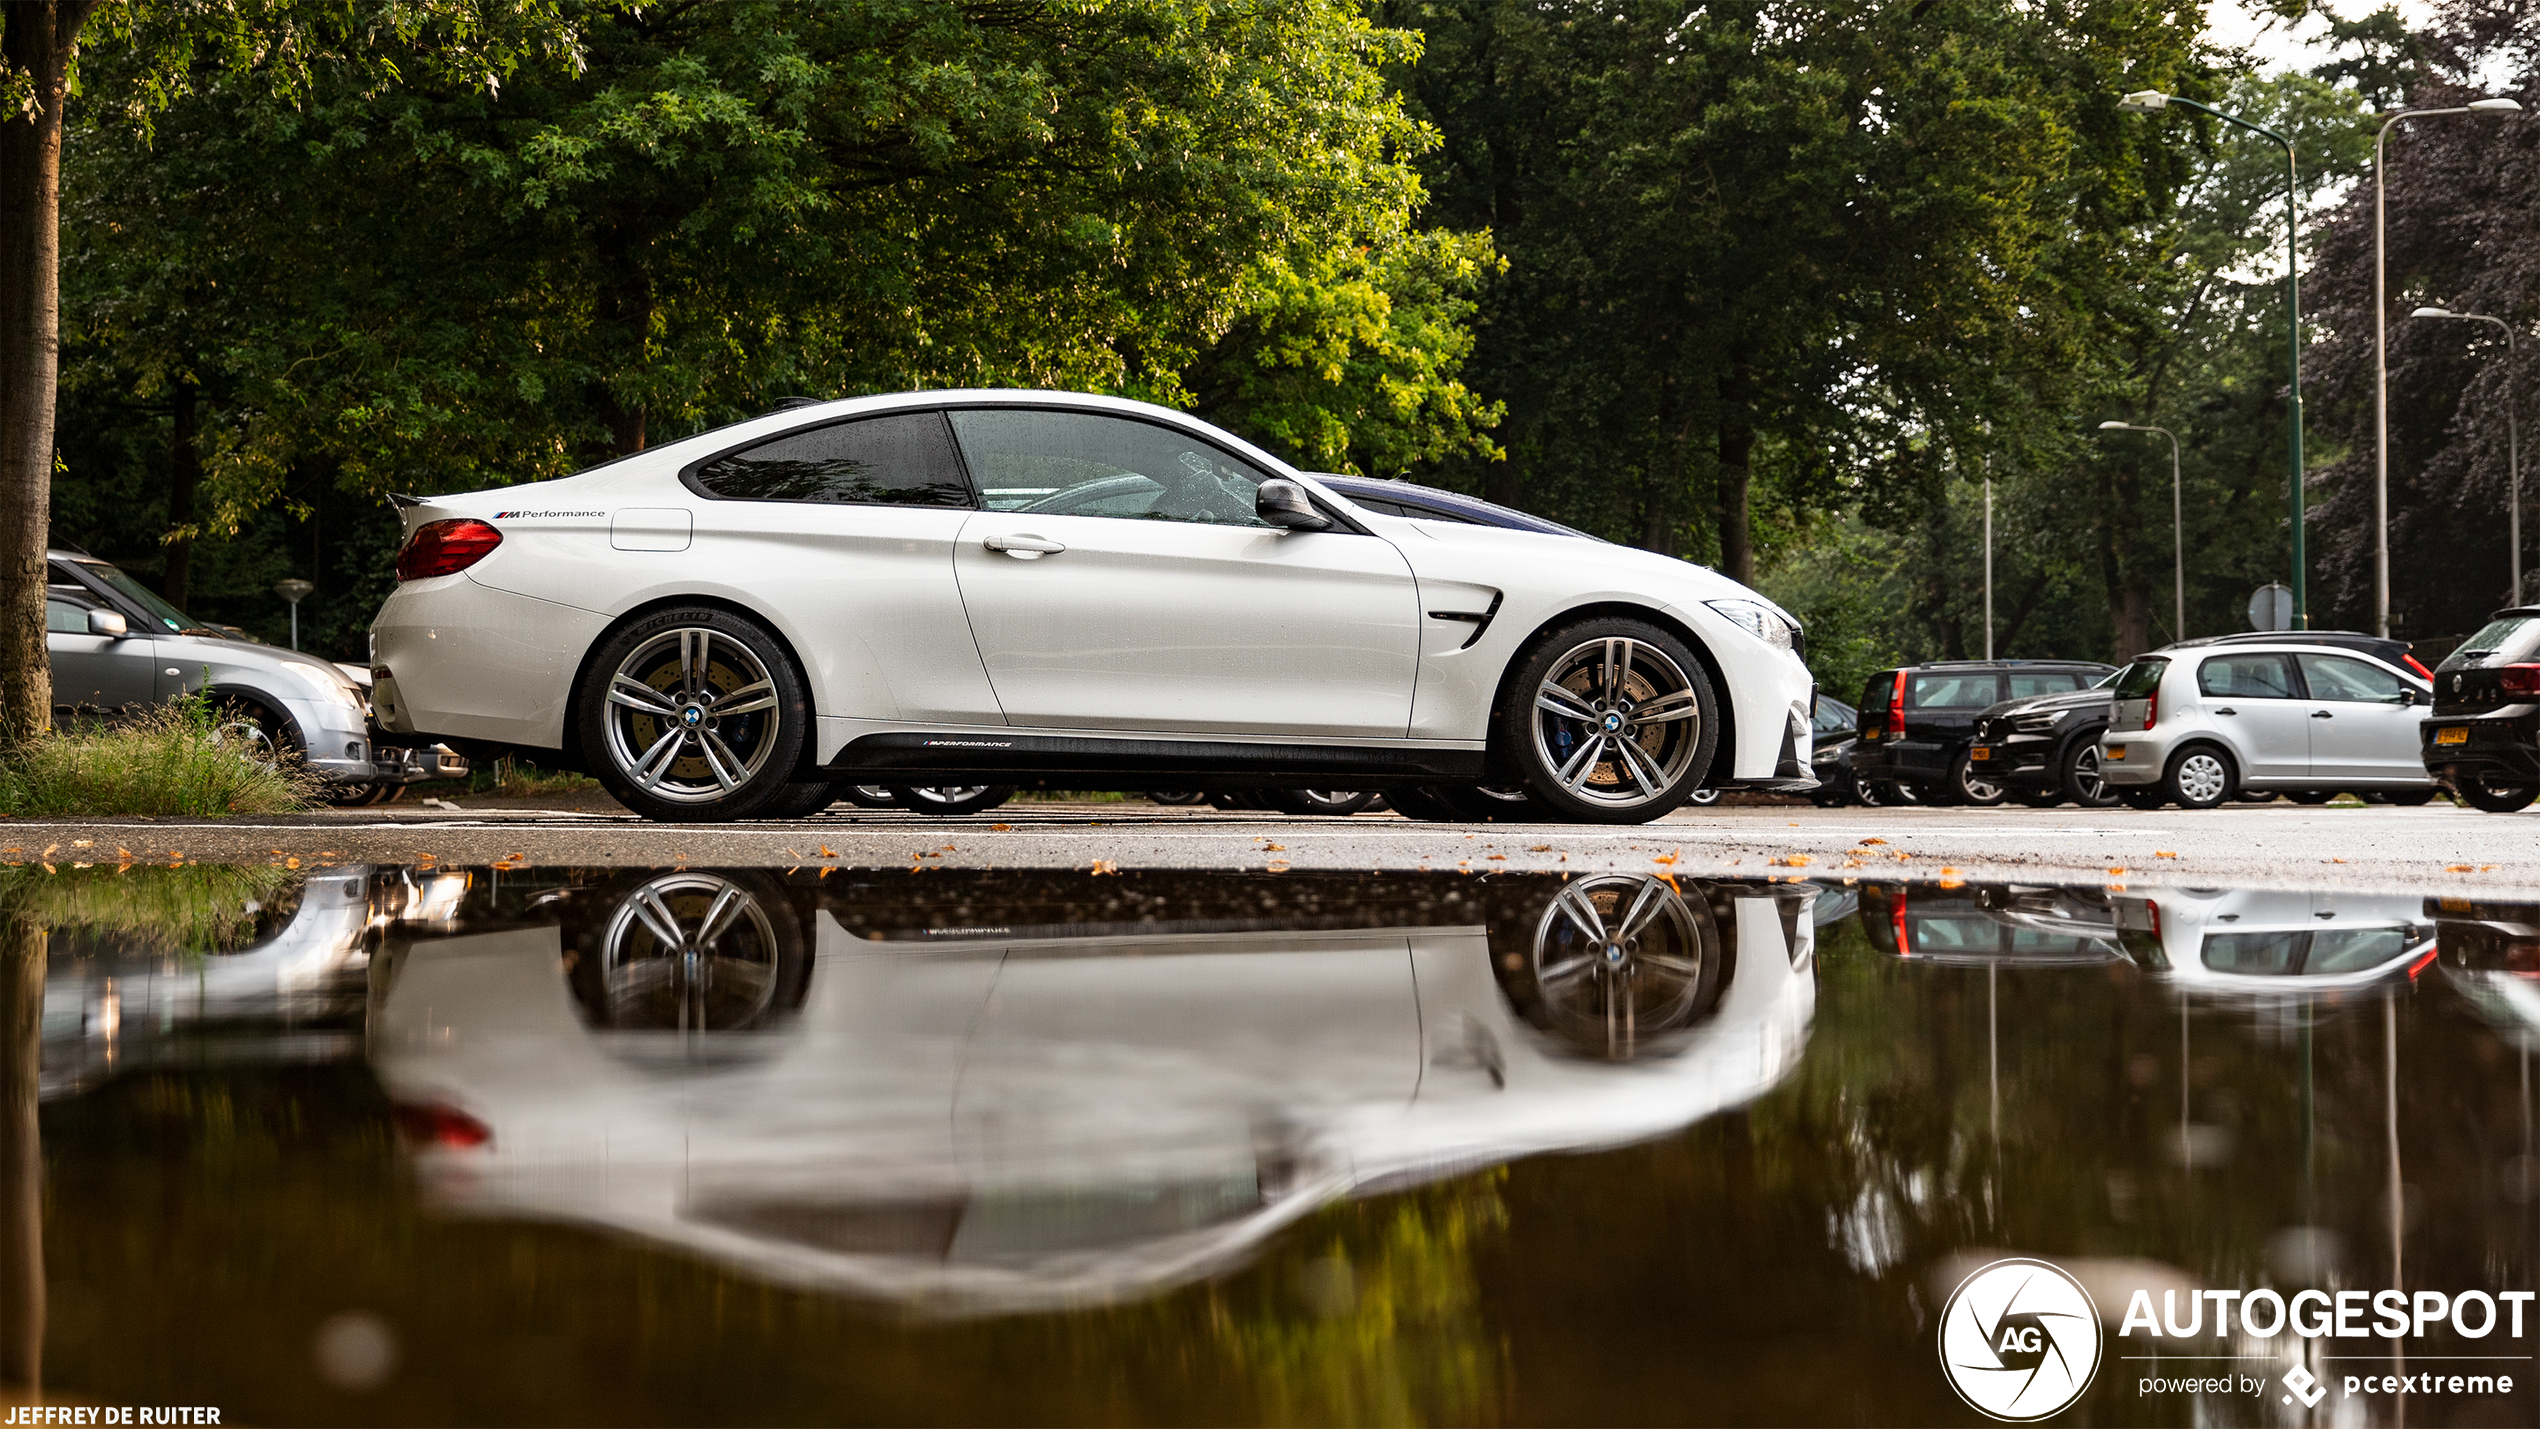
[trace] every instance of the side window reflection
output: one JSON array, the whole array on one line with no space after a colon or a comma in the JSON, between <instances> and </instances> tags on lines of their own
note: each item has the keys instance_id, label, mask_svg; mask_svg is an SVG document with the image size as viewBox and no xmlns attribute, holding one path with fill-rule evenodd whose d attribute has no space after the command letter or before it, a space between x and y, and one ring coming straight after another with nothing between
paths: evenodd
<instances>
[{"instance_id":1,"label":"side window reflection","mask_svg":"<svg viewBox=\"0 0 2540 1429\"><path fill-rule=\"evenodd\" d=\"M975 409L950 414L963 451L990 508L1050 514L1264 527L1255 514L1255 492L1266 475L1205 441L1159 424L1087 413L1017 409Z\"/></svg>"}]
</instances>

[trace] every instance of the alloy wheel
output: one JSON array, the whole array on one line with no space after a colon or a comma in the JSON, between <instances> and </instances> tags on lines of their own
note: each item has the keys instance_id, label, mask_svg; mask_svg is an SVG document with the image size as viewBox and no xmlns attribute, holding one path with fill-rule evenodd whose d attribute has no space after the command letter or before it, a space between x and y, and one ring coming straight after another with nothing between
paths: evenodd
<instances>
[{"instance_id":1,"label":"alloy wheel","mask_svg":"<svg viewBox=\"0 0 2540 1429\"><path fill-rule=\"evenodd\" d=\"M2095 803L2106 798L2106 785L2100 769L2099 751L2094 745L2084 747L2076 753L2072 765L2073 792L2085 801Z\"/></svg>"},{"instance_id":2,"label":"alloy wheel","mask_svg":"<svg viewBox=\"0 0 2540 1429\"><path fill-rule=\"evenodd\" d=\"M725 632L690 626L665 630L640 644L619 664L609 683L605 724L608 753L618 772L645 793L673 803L703 803L725 797L758 775L778 744L778 689L765 664L749 647Z\"/></svg>"},{"instance_id":3,"label":"alloy wheel","mask_svg":"<svg viewBox=\"0 0 2540 1429\"><path fill-rule=\"evenodd\" d=\"M1588 803L1623 809L1655 802L1688 773L1702 742L1702 711L1693 683L1673 658L1650 642L1613 635L1580 643L1554 662L1535 692L1532 726L1538 759L1565 792Z\"/></svg>"},{"instance_id":4,"label":"alloy wheel","mask_svg":"<svg viewBox=\"0 0 2540 1429\"><path fill-rule=\"evenodd\" d=\"M1666 880L1644 875L1602 875L1567 884L1541 915L1533 941L1532 971L1543 1014L1551 1030L1582 1049L1613 1060L1629 1060L1651 1037L1681 1029L1699 1015L1719 969L1703 934L1702 919Z\"/></svg>"},{"instance_id":5,"label":"alloy wheel","mask_svg":"<svg viewBox=\"0 0 2540 1429\"><path fill-rule=\"evenodd\" d=\"M600 944L602 986L611 1026L690 1032L736 1030L758 1024L777 993L780 944L769 914L759 899L731 879L707 872L669 874L646 882L618 904L606 927Z\"/></svg>"}]
</instances>

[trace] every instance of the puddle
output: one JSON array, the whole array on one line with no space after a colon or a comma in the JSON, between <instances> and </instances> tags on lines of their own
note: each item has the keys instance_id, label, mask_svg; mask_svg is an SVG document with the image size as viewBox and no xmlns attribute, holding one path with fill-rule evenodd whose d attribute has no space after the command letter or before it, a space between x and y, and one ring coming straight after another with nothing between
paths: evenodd
<instances>
[{"instance_id":1,"label":"puddle","mask_svg":"<svg viewBox=\"0 0 2540 1429\"><path fill-rule=\"evenodd\" d=\"M340 867L0 870L12 1120L0 1132L0 1366L40 1356L44 1392L87 1404L218 1407L222 1423L1297 1422L1984 1423L1978 1408L2107 1424L2504 1424L2540 1421L2531 1048L2540 1037L2540 906L2340 893L1414 875L779 874L767 871ZM2027 1258L2017 1287L1985 1267ZM2035 1298L2068 1283L2078 1312Z\"/></svg>"}]
</instances>

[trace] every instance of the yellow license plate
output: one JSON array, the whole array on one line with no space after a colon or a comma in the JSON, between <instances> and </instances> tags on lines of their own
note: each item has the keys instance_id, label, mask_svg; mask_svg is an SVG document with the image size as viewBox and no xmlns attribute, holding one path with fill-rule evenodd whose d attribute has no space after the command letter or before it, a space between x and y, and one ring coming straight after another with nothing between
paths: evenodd
<instances>
[{"instance_id":1,"label":"yellow license plate","mask_svg":"<svg viewBox=\"0 0 2540 1429\"><path fill-rule=\"evenodd\" d=\"M1864 741L1874 741L1881 737L1882 731L1876 728L1864 729L1861 736Z\"/></svg>"},{"instance_id":2,"label":"yellow license plate","mask_svg":"<svg viewBox=\"0 0 2540 1429\"><path fill-rule=\"evenodd\" d=\"M2465 727L2449 727L2437 730L2434 742L2438 745L2460 745L2467 743L2468 731Z\"/></svg>"},{"instance_id":3,"label":"yellow license plate","mask_svg":"<svg viewBox=\"0 0 2540 1429\"><path fill-rule=\"evenodd\" d=\"M1971 749L1970 756L1971 760L1979 762L1988 761L1992 756L1992 751L1988 748L1979 746Z\"/></svg>"},{"instance_id":4,"label":"yellow license plate","mask_svg":"<svg viewBox=\"0 0 2540 1429\"><path fill-rule=\"evenodd\" d=\"M2103 759L2110 761L2123 761L2126 757L2127 750L2125 746L2110 746L2104 750Z\"/></svg>"}]
</instances>

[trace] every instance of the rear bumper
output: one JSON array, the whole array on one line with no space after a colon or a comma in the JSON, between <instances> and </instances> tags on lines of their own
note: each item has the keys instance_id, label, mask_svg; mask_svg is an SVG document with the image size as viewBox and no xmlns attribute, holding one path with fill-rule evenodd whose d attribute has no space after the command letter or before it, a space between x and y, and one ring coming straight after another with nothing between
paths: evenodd
<instances>
[{"instance_id":1,"label":"rear bumper","mask_svg":"<svg viewBox=\"0 0 2540 1429\"><path fill-rule=\"evenodd\" d=\"M1996 740L1979 740L1969 746L1970 769L1998 786L2016 789L2061 787L2060 741L2048 736L2015 736Z\"/></svg>"},{"instance_id":2,"label":"rear bumper","mask_svg":"<svg viewBox=\"0 0 2540 1429\"><path fill-rule=\"evenodd\" d=\"M1857 779L1878 782L1917 783L1937 783L1943 779L1956 752L1955 746L1936 742L1906 739L1892 743L1864 740L1855 746L1852 755L1852 771Z\"/></svg>"},{"instance_id":3,"label":"rear bumper","mask_svg":"<svg viewBox=\"0 0 2540 1429\"><path fill-rule=\"evenodd\" d=\"M372 782L401 785L439 779L463 778L471 771L470 760L445 746L437 744L423 748L382 745L376 748Z\"/></svg>"}]
</instances>

